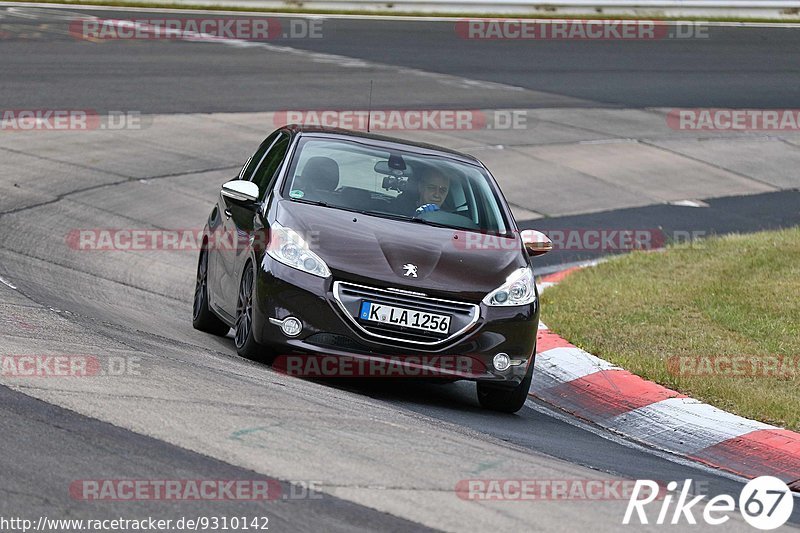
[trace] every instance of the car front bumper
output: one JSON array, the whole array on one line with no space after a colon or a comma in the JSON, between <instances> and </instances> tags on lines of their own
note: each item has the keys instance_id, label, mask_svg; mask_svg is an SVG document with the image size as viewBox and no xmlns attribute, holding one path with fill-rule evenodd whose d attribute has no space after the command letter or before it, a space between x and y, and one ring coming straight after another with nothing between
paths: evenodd
<instances>
[{"instance_id":1,"label":"car front bumper","mask_svg":"<svg viewBox=\"0 0 800 533\"><path fill-rule=\"evenodd\" d=\"M264 255L256 276L256 295L253 311L255 341L269 346L279 355L276 360L280 366L294 363L294 369L309 367L298 364L298 357L314 357L318 359L313 367L324 361L331 376L341 373L341 377L365 376L408 377L434 376L444 378L477 380L512 386L519 384L534 361L539 313L538 300L527 306L499 307L479 306L479 317L466 331L450 340L430 346L422 346L402 341L391 341L372 336L356 326L334 296L333 278L323 279L286 266ZM280 322L289 317L296 317L302 322L302 330L297 336L288 336L281 330ZM512 361L512 366L502 372L493 367L493 358L500 353L506 353ZM334 364L333 358L348 358L362 361L360 365ZM389 368L381 363L391 361Z\"/></svg>"}]
</instances>

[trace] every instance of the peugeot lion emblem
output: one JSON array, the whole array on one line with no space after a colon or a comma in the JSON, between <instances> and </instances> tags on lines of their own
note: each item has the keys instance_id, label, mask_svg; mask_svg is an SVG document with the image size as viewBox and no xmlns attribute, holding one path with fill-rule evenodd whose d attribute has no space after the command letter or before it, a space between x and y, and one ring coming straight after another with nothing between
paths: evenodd
<instances>
[{"instance_id":1,"label":"peugeot lion emblem","mask_svg":"<svg viewBox=\"0 0 800 533\"><path fill-rule=\"evenodd\" d=\"M404 276L409 277L418 277L417 274L417 266L413 264L409 263L402 266L405 271Z\"/></svg>"}]
</instances>

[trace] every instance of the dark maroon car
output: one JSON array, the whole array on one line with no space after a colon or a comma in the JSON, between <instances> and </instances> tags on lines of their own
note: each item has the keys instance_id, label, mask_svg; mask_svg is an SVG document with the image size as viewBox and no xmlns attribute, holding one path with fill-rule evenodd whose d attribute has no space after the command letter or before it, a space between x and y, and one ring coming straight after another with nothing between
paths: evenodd
<instances>
[{"instance_id":1,"label":"dark maroon car","mask_svg":"<svg viewBox=\"0 0 800 533\"><path fill-rule=\"evenodd\" d=\"M386 368L395 368L399 375L477 380L478 399L484 407L513 413L522 407L531 384L539 313L538 295L530 258L550 250L550 241L538 231L519 232L508 205L488 170L476 158L443 148L343 130L288 125L272 133L245 164L236 179L223 184L217 204L209 216L198 266L193 318L194 328L223 336L233 327L239 355L269 360L285 369L311 369L295 363L315 357L315 372L324 367L334 376L360 369L359 375L387 375Z\"/></svg>"}]
</instances>

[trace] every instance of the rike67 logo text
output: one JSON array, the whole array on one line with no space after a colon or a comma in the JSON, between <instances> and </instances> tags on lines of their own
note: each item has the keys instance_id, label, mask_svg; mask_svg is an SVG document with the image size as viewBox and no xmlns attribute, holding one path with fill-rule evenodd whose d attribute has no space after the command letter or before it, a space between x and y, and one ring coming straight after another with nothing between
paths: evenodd
<instances>
[{"instance_id":1,"label":"rike67 logo text","mask_svg":"<svg viewBox=\"0 0 800 533\"><path fill-rule=\"evenodd\" d=\"M673 509L674 492L678 489L678 483L674 481L667 484L668 493L660 502L657 517L648 514L645 508L658 498L658 483L651 480L637 480L630 498L622 523L627 524L698 524L695 513L700 514L705 523L711 525L722 525L729 521L736 508L736 502L733 496L726 494L720 494L701 504L707 496L691 494L692 481L687 479L681 488ZM762 476L752 480L745 485L738 498L739 511L747 523L760 530L774 530L786 523L792 512L794 504L792 495L788 486L778 478L770 476Z\"/></svg>"}]
</instances>

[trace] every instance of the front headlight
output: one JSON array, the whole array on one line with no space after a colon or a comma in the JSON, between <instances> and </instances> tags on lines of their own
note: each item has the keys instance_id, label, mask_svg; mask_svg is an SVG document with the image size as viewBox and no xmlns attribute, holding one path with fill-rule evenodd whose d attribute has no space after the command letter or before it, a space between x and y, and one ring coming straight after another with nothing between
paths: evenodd
<instances>
[{"instance_id":1,"label":"front headlight","mask_svg":"<svg viewBox=\"0 0 800 533\"><path fill-rule=\"evenodd\" d=\"M270 257L283 264L319 277L326 278L331 275L329 268L321 258L311 250L306 242L298 233L275 222L271 227L269 245L266 251Z\"/></svg>"},{"instance_id":2,"label":"front headlight","mask_svg":"<svg viewBox=\"0 0 800 533\"><path fill-rule=\"evenodd\" d=\"M536 300L535 282L533 272L529 266L515 271L507 278L505 283L497 289L491 292L483 299L483 303L490 306L511 306L526 305L530 304Z\"/></svg>"}]
</instances>

